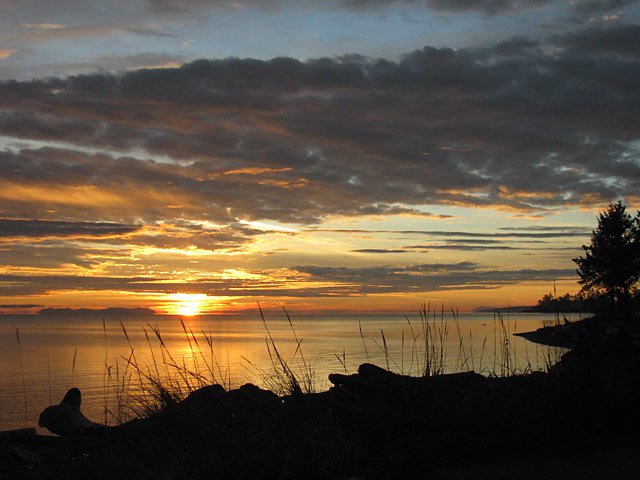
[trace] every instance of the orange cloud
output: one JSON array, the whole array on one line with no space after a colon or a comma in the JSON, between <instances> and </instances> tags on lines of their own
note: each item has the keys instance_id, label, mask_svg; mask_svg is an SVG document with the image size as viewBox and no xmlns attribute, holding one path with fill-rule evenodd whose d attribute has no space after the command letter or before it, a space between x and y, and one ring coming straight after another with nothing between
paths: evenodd
<instances>
[{"instance_id":1,"label":"orange cloud","mask_svg":"<svg viewBox=\"0 0 640 480\"><path fill-rule=\"evenodd\" d=\"M258 184L290 189L291 188L301 188L309 184L308 180L304 178L298 178L297 180L291 181L266 180L258 181Z\"/></svg>"},{"instance_id":2,"label":"orange cloud","mask_svg":"<svg viewBox=\"0 0 640 480\"><path fill-rule=\"evenodd\" d=\"M65 28L65 25L52 23L24 23L20 26L27 29L44 30L53 30Z\"/></svg>"},{"instance_id":3,"label":"orange cloud","mask_svg":"<svg viewBox=\"0 0 640 480\"><path fill-rule=\"evenodd\" d=\"M10 49L0 49L0 60L8 58L12 56L16 53L16 50Z\"/></svg>"},{"instance_id":4,"label":"orange cloud","mask_svg":"<svg viewBox=\"0 0 640 480\"><path fill-rule=\"evenodd\" d=\"M278 168L258 167L247 167L243 168L235 169L223 172L226 175L257 175L265 173L274 173L285 172L293 169L289 167Z\"/></svg>"},{"instance_id":5,"label":"orange cloud","mask_svg":"<svg viewBox=\"0 0 640 480\"><path fill-rule=\"evenodd\" d=\"M93 186L62 186L58 187L50 185L44 186L31 186L15 184L5 184L0 191L0 199L9 200L19 200L26 203L59 204L63 205L84 206L96 205L105 206L126 206L128 202L125 198L113 193L103 191Z\"/></svg>"}]
</instances>

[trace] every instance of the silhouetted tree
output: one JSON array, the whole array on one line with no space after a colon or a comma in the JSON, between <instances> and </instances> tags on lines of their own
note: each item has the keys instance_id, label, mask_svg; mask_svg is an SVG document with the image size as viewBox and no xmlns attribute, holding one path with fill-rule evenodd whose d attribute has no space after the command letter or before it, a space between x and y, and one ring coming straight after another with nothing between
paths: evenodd
<instances>
[{"instance_id":1,"label":"silhouetted tree","mask_svg":"<svg viewBox=\"0 0 640 480\"><path fill-rule=\"evenodd\" d=\"M578 266L577 272L580 277L583 292L590 294L605 294L609 297L612 307L616 307L620 304L628 307L631 290L640 278L640 211L633 217L626 212L626 208L620 201L614 204L609 205L608 209L598 216L598 226L592 233L590 246L582 245L585 256L572 259Z\"/></svg>"}]
</instances>

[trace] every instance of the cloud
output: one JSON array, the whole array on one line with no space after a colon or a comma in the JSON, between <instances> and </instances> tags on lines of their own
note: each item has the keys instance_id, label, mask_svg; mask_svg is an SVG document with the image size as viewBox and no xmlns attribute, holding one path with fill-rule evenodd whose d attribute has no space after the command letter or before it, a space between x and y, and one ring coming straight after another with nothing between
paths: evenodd
<instances>
[{"instance_id":1,"label":"cloud","mask_svg":"<svg viewBox=\"0 0 640 480\"><path fill-rule=\"evenodd\" d=\"M436 10L456 12L477 11L490 15L494 15L504 13L514 13L543 7L553 3L553 0L427 0L426 3L432 8Z\"/></svg>"},{"instance_id":2,"label":"cloud","mask_svg":"<svg viewBox=\"0 0 640 480\"><path fill-rule=\"evenodd\" d=\"M0 248L0 263L6 268L19 270L25 272L41 272L49 270L53 271L63 269L69 273L74 270L79 273L86 269L92 269L99 267L100 263L107 258L112 261L119 257L121 264L124 256L126 259L126 252L107 252L104 248L94 247L94 248L56 241L40 241L36 243L21 243L7 244L3 242Z\"/></svg>"},{"instance_id":3,"label":"cloud","mask_svg":"<svg viewBox=\"0 0 640 480\"><path fill-rule=\"evenodd\" d=\"M171 34L152 24L144 23L120 23L69 25L46 23L26 23L21 26L28 31L28 36L16 36L15 38L24 41L36 41L75 38L80 38L93 37L118 34L122 33L141 36L167 38L179 38Z\"/></svg>"},{"instance_id":4,"label":"cloud","mask_svg":"<svg viewBox=\"0 0 640 480\"><path fill-rule=\"evenodd\" d=\"M318 228L306 230L312 232L353 233L364 233L368 234L377 233L387 234L388 233L414 235L420 235L436 237L447 237L451 240L455 240L451 237L462 237L464 241L470 243L475 240L467 240L471 238L483 239L474 241L479 242L488 243L493 238L505 239L509 238L524 239L546 239L559 238L584 237L592 231L585 228L576 228L568 231L564 229L557 231L555 229L539 231L535 228L531 229L514 227L516 228L502 228L499 230L510 230L503 232L482 232L460 231L422 230L379 230L357 229L322 229Z\"/></svg>"},{"instance_id":5,"label":"cloud","mask_svg":"<svg viewBox=\"0 0 640 480\"><path fill-rule=\"evenodd\" d=\"M64 268L66 272L82 275L112 274L137 276L161 268L190 272L195 265L189 262L190 259L205 259L215 254L230 254L245 251L254 241L257 236L268 234L275 235L280 233L258 229L239 224L212 226L192 221L177 221L143 225L125 225L84 222L63 222L35 220L0 220L0 266L22 272L41 274L47 270L53 271Z\"/></svg>"},{"instance_id":6,"label":"cloud","mask_svg":"<svg viewBox=\"0 0 640 480\"><path fill-rule=\"evenodd\" d=\"M64 29L65 25L61 24L51 23L24 23L20 26L27 29L45 30L49 30Z\"/></svg>"},{"instance_id":7,"label":"cloud","mask_svg":"<svg viewBox=\"0 0 640 480\"><path fill-rule=\"evenodd\" d=\"M473 239L465 238L461 239L455 238L449 238L448 241L455 243L463 242L467 244L471 244L486 245L503 243L506 240L488 239ZM528 243L535 242L539 242L537 241L527 241Z\"/></svg>"},{"instance_id":8,"label":"cloud","mask_svg":"<svg viewBox=\"0 0 640 480\"><path fill-rule=\"evenodd\" d=\"M414 249L419 250L423 253L427 253L431 250L447 250L470 251L506 250L526 250L522 247L516 247L505 245L488 245L466 244L444 243L446 244L436 244L414 245L403 247L407 249ZM352 250L352 252L365 253L406 253L411 250L394 250L372 249L363 249L359 250Z\"/></svg>"},{"instance_id":9,"label":"cloud","mask_svg":"<svg viewBox=\"0 0 640 480\"><path fill-rule=\"evenodd\" d=\"M0 60L6 59L12 57L16 52L16 50L12 49L0 49Z\"/></svg>"},{"instance_id":10,"label":"cloud","mask_svg":"<svg viewBox=\"0 0 640 480\"><path fill-rule=\"evenodd\" d=\"M462 244L446 243L448 244L431 244L407 246L406 248L417 249L427 252L430 250L448 250L471 251L501 250L523 250L523 247L516 247L505 245L484 245ZM529 251L529 248L525 249Z\"/></svg>"},{"instance_id":11,"label":"cloud","mask_svg":"<svg viewBox=\"0 0 640 480\"><path fill-rule=\"evenodd\" d=\"M365 249L359 249L351 250L351 252L358 253L367 253L380 254L403 253L407 253L407 250L395 249L382 249L369 248Z\"/></svg>"},{"instance_id":12,"label":"cloud","mask_svg":"<svg viewBox=\"0 0 640 480\"><path fill-rule=\"evenodd\" d=\"M519 39L492 47L458 50L428 47L411 52L396 62L359 56L315 59L303 62L291 58L199 60L176 68L143 70L119 74L97 74L0 84L0 134L23 141L23 148L0 152L0 177L8 187L0 205L5 211L29 211L31 217L46 218L51 207L71 219L76 215L128 223L138 219L148 222L177 216L226 223L234 219L311 224L336 216L387 215L422 215L436 220L447 216L429 214L427 206L444 205L501 209L523 214L539 214L565 207L606 205L609 201L634 195L640 188L640 166L635 162L640 116L640 77L636 62L627 59L637 51L630 40L635 27L618 25L606 30L608 41L595 50L587 40L605 34L588 29L574 32L547 44ZM60 146L39 149L29 141ZM224 172L255 172L250 175Z\"/></svg>"},{"instance_id":13,"label":"cloud","mask_svg":"<svg viewBox=\"0 0 640 480\"><path fill-rule=\"evenodd\" d=\"M585 15L595 15L605 13L614 10L619 10L629 5L633 4L633 0L573 0L572 5L577 13Z\"/></svg>"},{"instance_id":14,"label":"cloud","mask_svg":"<svg viewBox=\"0 0 640 480\"><path fill-rule=\"evenodd\" d=\"M53 275L26 276L22 275L0 275L0 296L6 296L35 295L64 290L88 291L113 290L122 290L139 291L136 282L142 282L148 279L135 277L129 278L105 277L92 277Z\"/></svg>"},{"instance_id":15,"label":"cloud","mask_svg":"<svg viewBox=\"0 0 640 480\"><path fill-rule=\"evenodd\" d=\"M38 304L0 304L0 309L24 309L31 308L44 307L44 305Z\"/></svg>"},{"instance_id":16,"label":"cloud","mask_svg":"<svg viewBox=\"0 0 640 480\"><path fill-rule=\"evenodd\" d=\"M0 218L0 239L22 237L39 238L60 237L89 238L122 235L132 233L138 230L140 226L103 222L71 222L44 220L6 219Z\"/></svg>"},{"instance_id":17,"label":"cloud","mask_svg":"<svg viewBox=\"0 0 640 480\"><path fill-rule=\"evenodd\" d=\"M174 0L146 0L149 7L152 12L166 15L172 15L188 13L202 9L215 9L228 10L254 8L265 10L279 9L285 7L289 2L285 0L243 0L236 2L224 0L192 0L188 1Z\"/></svg>"},{"instance_id":18,"label":"cloud","mask_svg":"<svg viewBox=\"0 0 640 480\"><path fill-rule=\"evenodd\" d=\"M18 76L22 78L35 78L54 75L89 74L99 71L110 71L119 72L146 69L177 68L186 61L182 54L175 54L151 52L142 52L130 55L93 55L85 60L77 59L64 63L40 63L28 66L12 65L4 66L0 71L0 75L4 77Z\"/></svg>"},{"instance_id":19,"label":"cloud","mask_svg":"<svg viewBox=\"0 0 640 480\"><path fill-rule=\"evenodd\" d=\"M363 294L405 292L429 292L447 290L492 289L511 284L560 278L575 278L575 270L554 269L540 270L525 269L508 271L484 270L478 264L466 262L456 264L422 264L398 266L383 266L364 268L307 266L292 267L296 270L309 275L311 280L350 285L352 294Z\"/></svg>"},{"instance_id":20,"label":"cloud","mask_svg":"<svg viewBox=\"0 0 640 480\"><path fill-rule=\"evenodd\" d=\"M446 250L469 251L490 251L494 250L517 251L522 251L527 252L544 250L553 252L581 250L579 246L569 247L531 247L502 245L488 245L466 244L444 243L446 244L435 244L415 245L404 247L408 249L417 249L422 251L422 253L427 253L431 250Z\"/></svg>"},{"instance_id":21,"label":"cloud","mask_svg":"<svg viewBox=\"0 0 640 480\"><path fill-rule=\"evenodd\" d=\"M524 282L575 278L575 269L532 269L504 270L487 269L474 262L458 262L376 266L363 268L302 265L284 269L251 272L243 278L227 278L223 276L201 276L197 281L185 282L162 276L143 276L123 277L119 276L57 275L0 275L0 297L28 296L49 294L61 291L115 291L137 293L171 294L176 293L199 293L213 296L250 297L344 297L388 293L416 293L449 290L474 290L493 289Z\"/></svg>"},{"instance_id":22,"label":"cloud","mask_svg":"<svg viewBox=\"0 0 640 480\"><path fill-rule=\"evenodd\" d=\"M583 52L602 54L620 54L634 56L640 55L640 46L638 40L640 33L640 25L630 24L626 24L613 27L609 26L597 26L572 32L557 38L557 44L569 49L574 49Z\"/></svg>"},{"instance_id":23,"label":"cloud","mask_svg":"<svg viewBox=\"0 0 640 480\"><path fill-rule=\"evenodd\" d=\"M591 234L592 229L588 227L574 226L571 225L567 226L555 226L533 225L532 226L506 227L501 227L497 230L506 231L519 232L545 232L565 234L566 233L571 234L575 234L579 236Z\"/></svg>"},{"instance_id":24,"label":"cloud","mask_svg":"<svg viewBox=\"0 0 640 480\"><path fill-rule=\"evenodd\" d=\"M324 3L323 8L342 9L359 11L384 10L394 6L410 8L424 7L439 11L454 12L480 12L490 15L505 13L513 13L542 7L551 3L554 0L332 0ZM310 1L262 0L247 0L236 2L231 2L219 0L195 0L188 2L184 2L173 0L150 0L149 4L152 12L168 15L182 14L204 9L245 9L276 10L294 7L309 9L318 7L317 3Z\"/></svg>"}]
</instances>

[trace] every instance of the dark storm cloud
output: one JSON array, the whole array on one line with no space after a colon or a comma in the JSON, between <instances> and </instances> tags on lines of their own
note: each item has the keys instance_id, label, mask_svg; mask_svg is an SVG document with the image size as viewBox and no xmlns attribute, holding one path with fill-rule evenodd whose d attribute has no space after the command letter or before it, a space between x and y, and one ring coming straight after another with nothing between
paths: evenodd
<instances>
[{"instance_id":1,"label":"dark storm cloud","mask_svg":"<svg viewBox=\"0 0 640 480\"><path fill-rule=\"evenodd\" d=\"M4 238L23 237L39 238L50 237L97 237L121 235L128 234L134 232L140 228L139 226L104 222L73 222L38 220L12 219L0 218L0 239Z\"/></svg>"},{"instance_id":2,"label":"dark storm cloud","mask_svg":"<svg viewBox=\"0 0 640 480\"><path fill-rule=\"evenodd\" d=\"M28 197L6 195L0 199L0 210L30 212L28 216L46 218L49 208L70 215L94 215L98 209L102 218L128 222L134 218L146 221L177 216L227 222L235 218L314 224L331 215L430 215L419 207L436 204L496 208L535 213L577 204L591 207L640 192L640 166L637 161L640 120L640 63L631 59L637 50L631 39L636 27L620 25L606 29L607 41L597 50L586 39L603 33L590 28L553 39L553 46L520 38L489 48L452 50L427 47L407 54L398 62L357 56L317 59L304 62L286 57L265 61L247 59L199 60L175 69L142 70L119 75L99 74L0 84L0 133L20 139L65 143L64 148L18 148L0 153L0 179L15 185L65 190L35 213ZM102 204L83 205L81 199L65 203L65 193L80 186L104 195ZM81 149L109 151L109 155Z\"/></svg>"}]
</instances>

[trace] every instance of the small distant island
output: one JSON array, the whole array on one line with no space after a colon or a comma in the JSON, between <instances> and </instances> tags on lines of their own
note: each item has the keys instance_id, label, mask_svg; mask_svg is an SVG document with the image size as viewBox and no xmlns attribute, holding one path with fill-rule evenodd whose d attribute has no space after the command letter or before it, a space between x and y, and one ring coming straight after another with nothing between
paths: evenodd
<instances>
[{"instance_id":1,"label":"small distant island","mask_svg":"<svg viewBox=\"0 0 640 480\"><path fill-rule=\"evenodd\" d=\"M76 309L70 308L45 308L40 310L37 314L44 316L62 316L71 317L87 316L110 317L125 316L129 317L134 316L148 316L157 314L153 309L139 307L133 308L127 308L109 307L107 308L92 309L90 308L80 308Z\"/></svg>"}]
</instances>

